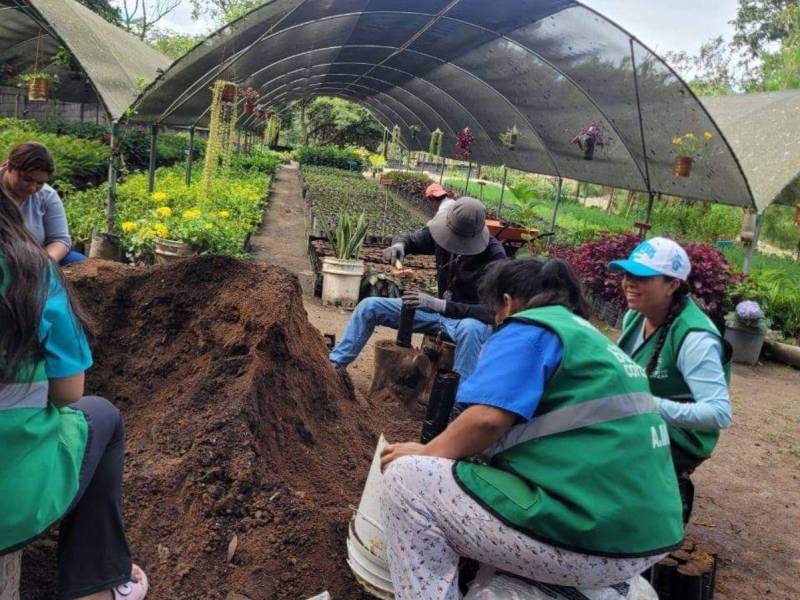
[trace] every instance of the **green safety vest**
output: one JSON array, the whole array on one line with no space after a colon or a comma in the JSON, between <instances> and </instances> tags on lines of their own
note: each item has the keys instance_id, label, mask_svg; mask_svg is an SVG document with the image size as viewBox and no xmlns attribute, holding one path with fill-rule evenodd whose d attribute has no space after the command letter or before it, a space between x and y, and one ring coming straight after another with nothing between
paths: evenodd
<instances>
[{"instance_id":1,"label":"green safety vest","mask_svg":"<svg viewBox=\"0 0 800 600\"><path fill-rule=\"evenodd\" d=\"M726 381L730 382L732 350L730 344L722 338L716 326L694 301L689 300L685 308L672 323L668 332L656 366L649 378L651 391L654 396L684 403L695 402L690 389L677 366L678 355L686 335L694 330L708 332L720 339L723 347L723 365ZM671 441L688 455L700 458L709 458L719 438L719 431L681 428L669 425L668 429ZM620 347L629 347L633 336L637 336L642 326L644 315L635 311L629 311L624 317L622 334L619 341ZM637 348L632 357L638 364L645 368L650 361L660 336L660 330L656 330L641 347Z\"/></svg>"},{"instance_id":2,"label":"green safety vest","mask_svg":"<svg viewBox=\"0 0 800 600\"><path fill-rule=\"evenodd\" d=\"M511 320L539 325L557 334L563 345L562 361L557 371L546 384L542 398L530 422L512 427L486 454L491 456L489 466L461 460L454 465L454 474L461 487L489 511L509 525L543 542L585 554L615 557L649 556L673 549L681 543L683 535L681 502L671 458L666 425L657 412L644 370L588 322L558 305L527 310L513 316Z\"/></svg>"},{"instance_id":3,"label":"green safety vest","mask_svg":"<svg viewBox=\"0 0 800 600\"><path fill-rule=\"evenodd\" d=\"M11 381L0 383L0 503L0 552L19 545L35 537L62 518L72 503L78 491L80 471L84 456L88 435L88 424L82 412L71 408L57 408L48 401L48 379L43 360L22 368ZM8 276L0 284L0 296L8 286ZM4 261L0 256L0 271L7 273Z\"/></svg>"}]
</instances>

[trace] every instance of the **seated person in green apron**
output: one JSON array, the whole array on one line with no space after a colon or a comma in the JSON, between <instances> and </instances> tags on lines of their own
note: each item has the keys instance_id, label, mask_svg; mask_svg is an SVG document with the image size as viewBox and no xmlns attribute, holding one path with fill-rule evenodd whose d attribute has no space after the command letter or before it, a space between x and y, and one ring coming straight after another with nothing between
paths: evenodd
<instances>
[{"instance_id":1,"label":"seated person in green apron","mask_svg":"<svg viewBox=\"0 0 800 600\"><path fill-rule=\"evenodd\" d=\"M663 441L670 446L684 506L684 522L689 522L695 489L689 477L699 464L710 456L719 438L720 430L731 426L732 414L728 385L730 379L732 350L712 321L689 296L688 278L691 271L690 259L684 249L673 240L658 237L639 243L628 259L614 261L608 266L611 271L623 271L623 289L630 309L625 316L619 346L646 371L661 415L668 424L669 439Z\"/></svg>"},{"instance_id":2,"label":"seated person in green apron","mask_svg":"<svg viewBox=\"0 0 800 600\"><path fill-rule=\"evenodd\" d=\"M427 444L401 443L388 445L382 455L383 479L382 511L392 581L397 600L454 600L460 597L457 578L460 557L469 558L502 571L547 584L577 588L623 586L682 542L681 505L668 445L656 443L667 427L656 408L644 370L586 320L587 310L580 284L568 264L555 258L543 264L534 258L493 263L479 288L481 300L495 311L498 328L486 342L473 375L460 385L456 401L461 413L442 433Z\"/></svg>"},{"instance_id":3,"label":"seated person in green apron","mask_svg":"<svg viewBox=\"0 0 800 600\"><path fill-rule=\"evenodd\" d=\"M122 520L121 498L124 452L124 431L120 414L112 404L100 397L83 397L85 370L92 365L92 357L82 326L82 312L67 291L58 268L27 228L18 205L0 192L0 400L0 540L0 555L19 550L59 522L58 564L59 599L141 600L147 593L147 580L142 570L132 564Z\"/></svg>"}]
</instances>

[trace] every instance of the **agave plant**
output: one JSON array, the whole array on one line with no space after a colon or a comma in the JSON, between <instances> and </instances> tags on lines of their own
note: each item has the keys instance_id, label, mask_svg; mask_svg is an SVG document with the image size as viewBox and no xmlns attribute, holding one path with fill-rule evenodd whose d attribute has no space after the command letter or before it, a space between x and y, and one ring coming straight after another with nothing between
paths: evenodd
<instances>
[{"instance_id":1,"label":"agave plant","mask_svg":"<svg viewBox=\"0 0 800 600\"><path fill-rule=\"evenodd\" d=\"M336 258L344 260L348 260L357 259L367 234L368 224L363 212L357 216L346 213L342 214L339 218L338 224L335 233L330 237L333 241Z\"/></svg>"}]
</instances>

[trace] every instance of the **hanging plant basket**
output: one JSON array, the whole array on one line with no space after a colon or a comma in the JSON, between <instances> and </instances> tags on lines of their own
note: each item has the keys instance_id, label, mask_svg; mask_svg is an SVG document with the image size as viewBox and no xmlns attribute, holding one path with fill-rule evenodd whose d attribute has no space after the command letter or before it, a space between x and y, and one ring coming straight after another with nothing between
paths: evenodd
<instances>
[{"instance_id":1,"label":"hanging plant basket","mask_svg":"<svg viewBox=\"0 0 800 600\"><path fill-rule=\"evenodd\" d=\"M224 103L234 103L237 89L237 87L235 84L229 83L224 85L221 91L220 101Z\"/></svg>"},{"instance_id":2,"label":"hanging plant basket","mask_svg":"<svg viewBox=\"0 0 800 600\"><path fill-rule=\"evenodd\" d=\"M255 108L253 104L248 103L244 103L244 113L247 114L251 114L253 113Z\"/></svg>"},{"instance_id":3,"label":"hanging plant basket","mask_svg":"<svg viewBox=\"0 0 800 600\"><path fill-rule=\"evenodd\" d=\"M50 80L46 78L34 78L29 80L27 86L28 96L28 100L32 102L40 102L47 101L49 97Z\"/></svg>"},{"instance_id":4,"label":"hanging plant basket","mask_svg":"<svg viewBox=\"0 0 800 600\"><path fill-rule=\"evenodd\" d=\"M672 172L674 176L679 177L686 177L690 176L691 171L693 164L693 158L684 156L677 156L673 164Z\"/></svg>"}]
</instances>

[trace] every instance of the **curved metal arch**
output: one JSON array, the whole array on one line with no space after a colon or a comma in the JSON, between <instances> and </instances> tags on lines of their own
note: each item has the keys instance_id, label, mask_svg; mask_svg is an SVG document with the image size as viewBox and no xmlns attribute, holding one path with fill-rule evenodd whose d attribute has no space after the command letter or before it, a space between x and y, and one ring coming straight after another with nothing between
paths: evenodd
<instances>
[{"instance_id":1,"label":"curved metal arch","mask_svg":"<svg viewBox=\"0 0 800 600\"><path fill-rule=\"evenodd\" d=\"M456 132L438 110L434 109L428 102L404 88L396 86L391 82L376 78L369 77L372 80L388 84L394 90L400 90L407 94L425 106L440 119L443 125L455 136ZM327 72L327 73L305 78L310 79L321 77L329 77L354 76L354 74ZM338 64L370 64L368 63L324 63L316 66L332 66ZM294 71L285 74L268 82L263 85L268 85L276 80L287 76L297 71ZM428 124L422 122L429 133L433 131ZM269 94L265 94L259 99L268 101ZM482 130L483 128L479 121L474 120ZM277 90L289 84L285 84L273 89ZM473 115L466 110L467 114L474 119ZM296 70L306 70L305 68ZM421 122L423 120L418 116Z\"/></svg>"},{"instance_id":2,"label":"curved metal arch","mask_svg":"<svg viewBox=\"0 0 800 600\"><path fill-rule=\"evenodd\" d=\"M455 64L415 50L407 49L403 51L419 55L435 61L441 65L449 66L465 74L503 100L506 105L510 107L512 112L516 113L527 126L538 142L542 150L549 160L555 174L561 176L560 171L550 149L544 142L536 127L532 124L530 120L515 104L496 88L484 80ZM395 47L378 45L347 45L324 48L328 50L338 48L358 48L362 47L373 48L395 49ZM486 131L487 138L495 150L495 155L499 158L496 143ZM478 118L474 119L481 127L485 131L482 123ZM425 80L436 88L441 89L430 81ZM425 79L411 73L416 79ZM381 64L380 68L392 68ZM475 118L471 111L466 112ZM395 88L401 87L393 84ZM451 97L449 93L445 92Z\"/></svg>"},{"instance_id":3,"label":"curved metal arch","mask_svg":"<svg viewBox=\"0 0 800 600\"><path fill-rule=\"evenodd\" d=\"M497 37L533 56L540 62L553 70L563 77L568 82L590 103L594 106L616 133L626 151L637 168L644 183L649 187L649 179L643 171L631 149L618 128L606 112L597 103L582 85L581 85L563 70L534 50L512 39L507 36L496 31L479 25L451 17L444 17L453 21L491 34ZM647 161L647 157L643 155L643 160Z\"/></svg>"},{"instance_id":4,"label":"curved metal arch","mask_svg":"<svg viewBox=\"0 0 800 600\"><path fill-rule=\"evenodd\" d=\"M458 100L447 91L425 78L403 70L383 64L380 68L394 71L411 77L433 88L436 92L444 95L465 112L477 125L481 129L492 144L496 144L488 133L479 119ZM318 52L333 50L343 48L341 47L326 47L292 55L288 57L275 62L259 71L259 73L286 60ZM302 68L287 72L262 84L258 84L261 88L286 75L314 67L302 67ZM331 66L340 64L345 65L355 64L360 65L371 65L374 63L354 62L335 62L333 63L323 63L314 66ZM406 89L390 82L385 82L390 84L397 89L401 89L408 92ZM443 123L450 129L455 137L456 133L443 118ZM345 46L345 48L356 47L363 47L362 46ZM438 111L433 111L435 112L441 116Z\"/></svg>"},{"instance_id":5,"label":"curved metal arch","mask_svg":"<svg viewBox=\"0 0 800 600\"><path fill-rule=\"evenodd\" d=\"M402 122L406 129L410 130L408 122L394 109L392 107L372 96L375 101L384 106L398 117L397 121L392 122ZM304 88L317 87L321 85L325 85L325 81L320 83L309 86L305 84L294 89L290 89L275 97L272 101L273 103L284 96L293 92ZM372 91L376 94L386 95L387 96L396 102L413 115L413 112L401 102L377 90L373 90L365 86L360 86Z\"/></svg>"},{"instance_id":6,"label":"curved metal arch","mask_svg":"<svg viewBox=\"0 0 800 600\"><path fill-rule=\"evenodd\" d=\"M379 124L387 132L391 131L387 125L392 125L392 120L389 118L378 109L373 106L368 104L360 98L353 95L345 95L337 93L321 93L311 92L306 96L311 97L321 97L328 96L337 97L344 100L356 103L367 111ZM281 115L292 107L288 105L282 109L275 112ZM291 99L287 101L290 103L295 101L295 99ZM382 119L373 114L377 112Z\"/></svg>"}]
</instances>

